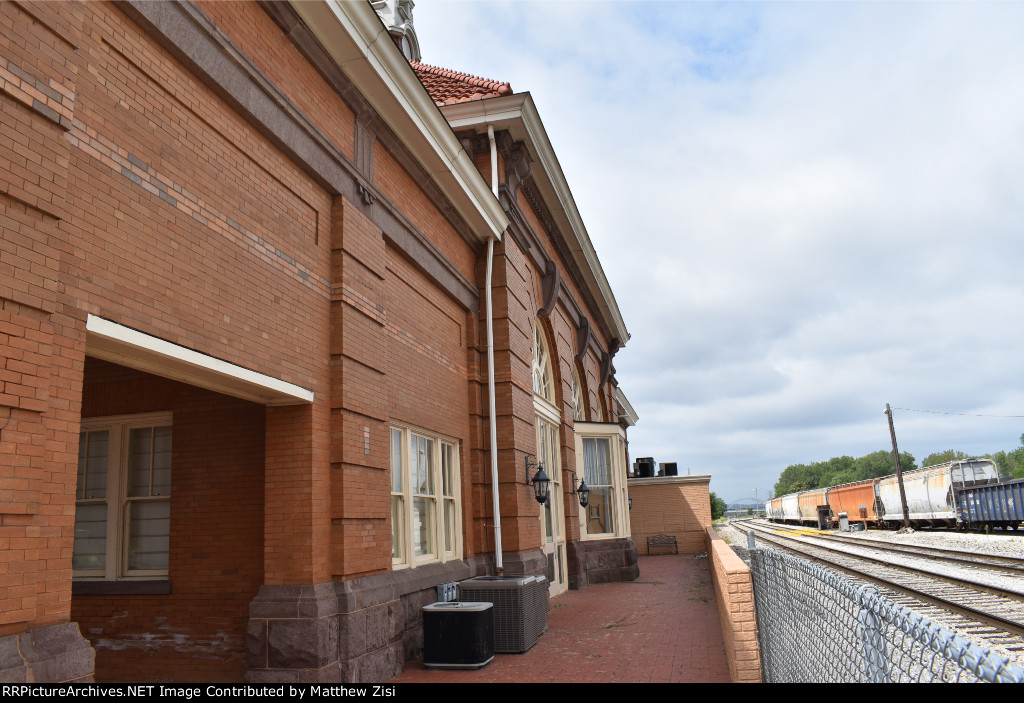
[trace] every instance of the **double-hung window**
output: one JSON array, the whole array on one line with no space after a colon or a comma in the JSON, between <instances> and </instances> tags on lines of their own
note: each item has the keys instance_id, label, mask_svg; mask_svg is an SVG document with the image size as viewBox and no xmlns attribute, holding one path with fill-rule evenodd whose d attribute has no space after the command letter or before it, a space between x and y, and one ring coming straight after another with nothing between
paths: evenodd
<instances>
[{"instance_id":1,"label":"double-hung window","mask_svg":"<svg viewBox=\"0 0 1024 703\"><path fill-rule=\"evenodd\" d=\"M392 556L394 566L411 566L432 561L444 561L461 557L461 506L459 487L458 442L414 428L394 426L390 429L391 467Z\"/></svg>"},{"instance_id":2,"label":"double-hung window","mask_svg":"<svg viewBox=\"0 0 1024 703\"><path fill-rule=\"evenodd\" d=\"M590 489L588 507L580 509L581 539L604 539L629 536L630 532L626 480L625 432L617 423L575 422L577 461L577 471L582 467L583 477Z\"/></svg>"},{"instance_id":3,"label":"double-hung window","mask_svg":"<svg viewBox=\"0 0 1024 703\"><path fill-rule=\"evenodd\" d=\"M83 420L80 434L76 494L75 537L73 551L73 570L76 578L108 580L166 577L168 573L170 522L172 418L170 412Z\"/></svg>"},{"instance_id":4,"label":"double-hung window","mask_svg":"<svg viewBox=\"0 0 1024 703\"><path fill-rule=\"evenodd\" d=\"M584 535L605 535L614 534L616 517L614 481L611 450L612 437L582 437L584 478L590 489L588 506L584 510Z\"/></svg>"}]
</instances>

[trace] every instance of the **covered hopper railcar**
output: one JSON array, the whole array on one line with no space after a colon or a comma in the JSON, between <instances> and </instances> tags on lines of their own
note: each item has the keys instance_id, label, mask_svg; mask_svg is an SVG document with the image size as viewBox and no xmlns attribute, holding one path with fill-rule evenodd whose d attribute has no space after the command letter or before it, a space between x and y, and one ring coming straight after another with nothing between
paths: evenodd
<instances>
[{"instance_id":1,"label":"covered hopper railcar","mask_svg":"<svg viewBox=\"0 0 1024 703\"><path fill-rule=\"evenodd\" d=\"M987 459L968 459L928 467L904 473L903 480L909 519L912 526L956 526L958 518L953 487L985 485L998 482L998 471L994 463ZM897 477L893 475L881 479L876 485L876 513L879 522L888 527L899 527L903 522L903 513Z\"/></svg>"},{"instance_id":2,"label":"covered hopper railcar","mask_svg":"<svg viewBox=\"0 0 1024 703\"><path fill-rule=\"evenodd\" d=\"M800 516L799 493L793 493L781 497L781 502L782 512L781 521L789 523L800 523Z\"/></svg>"},{"instance_id":3,"label":"covered hopper railcar","mask_svg":"<svg viewBox=\"0 0 1024 703\"><path fill-rule=\"evenodd\" d=\"M866 525L874 525L878 520L875 512L876 496L876 485L880 479L874 478L832 487L827 490L827 500L830 511L830 522L838 523L840 514L845 512L850 523L862 522Z\"/></svg>"},{"instance_id":4,"label":"covered hopper railcar","mask_svg":"<svg viewBox=\"0 0 1024 703\"><path fill-rule=\"evenodd\" d=\"M826 489L817 489L803 492L798 495L798 501L800 513L800 523L817 526L824 528L827 524L829 510L826 498Z\"/></svg>"},{"instance_id":5,"label":"covered hopper railcar","mask_svg":"<svg viewBox=\"0 0 1024 703\"><path fill-rule=\"evenodd\" d=\"M927 467L903 473L903 481L911 525L916 527L935 526L959 526L973 529L980 525L1015 527L1024 523L1017 516L1024 513L1024 498L1020 497L1024 486L1010 486L1011 482L1004 482L1005 489L994 488L999 484L998 469L990 459L972 458ZM768 519L778 522L819 524L818 515L827 513L829 525L838 524L840 513L846 513L850 522L894 528L903 524L903 514L897 477L890 475L823 489L814 489L772 499L768 512ZM995 519L995 515L1007 515L1006 520Z\"/></svg>"}]
</instances>

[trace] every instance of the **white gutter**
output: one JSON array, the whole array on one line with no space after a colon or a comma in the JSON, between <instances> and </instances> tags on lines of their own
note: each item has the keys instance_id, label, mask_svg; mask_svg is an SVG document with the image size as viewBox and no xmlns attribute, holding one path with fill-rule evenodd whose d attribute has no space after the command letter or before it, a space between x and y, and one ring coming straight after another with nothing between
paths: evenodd
<instances>
[{"instance_id":1,"label":"white gutter","mask_svg":"<svg viewBox=\"0 0 1024 703\"><path fill-rule=\"evenodd\" d=\"M531 174L540 189L559 228L569 239L567 244L600 308L599 312L614 335L618 337L622 346L630 338L611 288L575 203L568 185L531 95L527 92L442 106L441 111L453 129L480 128L485 124L501 129L508 129L515 140L525 142L535 162L540 168L533 167Z\"/></svg>"},{"instance_id":2,"label":"white gutter","mask_svg":"<svg viewBox=\"0 0 1024 703\"><path fill-rule=\"evenodd\" d=\"M492 237L500 240L510 221L477 169L368 2L347 2L343 0L308 2L293 0L291 5L323 47L428 173L466 221L471 231L482 241Z\"/></svg>"},{"instance_id":3,"label":"white gutter","mask_svg":"<svg viewBox=\"0 0 1024 703\"><path fill-rule=\"evenodd\" d=\"M494 357L492 300L492 280L493 258L495 237L489 237L487 243L487 255L485 285L486 324L487 348L490 445L492 500L494 518L496 567L497 576L503 575L503 562L498 475ZM491 170L491 183L494 196L498 198L498 179L497 152L493 126L488 125L488 136L490 144Z\"/></svg>"},{"instance_id":4,"label":"white gutter","mask_svg":"<svg viewBox=\"0 0 1024 703\"><path fill-rule=\"evenodd\" d=\"M629 402L621 388L616 388L616 398L623 412L621 417L624 418L629 426L635 426L639 419L638 415Z\"/></svg>"}]
</instances>

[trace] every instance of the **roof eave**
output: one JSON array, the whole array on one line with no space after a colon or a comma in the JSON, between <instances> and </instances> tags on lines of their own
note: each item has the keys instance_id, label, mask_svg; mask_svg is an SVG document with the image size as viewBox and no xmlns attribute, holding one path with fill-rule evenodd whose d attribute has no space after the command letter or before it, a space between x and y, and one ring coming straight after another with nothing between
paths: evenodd
<instances>
[{"instance_id":1,"label":"roof eave","mask_svg":"<svg viewBox=\"0 0 1024 703\"><path fill-rule=\"evenodd\" d=\"M292 0L291 5L335 62L424 168L481 241L493 236L499 240L510 222L486 182L419 81L412 69L393 41L369 3L332 0L314 3Z\"/></svg>"},{"instance_id":2,"label":"roof eave","mask_svg":"<svg viewBox=\"0 0 1024 703\"><path fill-rule=\"evenodd\" d=\"M547 203L558 206L550 208L562 232L572 232L573 240L568 242L572 253L601 309L600 313L623 347L630 338L611 288L575 203L570 189L531 95L528 92L445 105L439 108L454 130L491 124L497 129L509 129L515 139L524 141L540 168L531 168L531 173Z\"/></svg>"}]
</instances>

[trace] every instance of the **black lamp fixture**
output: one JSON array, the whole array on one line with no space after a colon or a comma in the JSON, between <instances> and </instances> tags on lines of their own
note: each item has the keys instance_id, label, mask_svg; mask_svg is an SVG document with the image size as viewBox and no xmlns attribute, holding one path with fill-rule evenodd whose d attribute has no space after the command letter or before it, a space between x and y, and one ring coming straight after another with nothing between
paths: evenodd
<instances>
[{"instance_id":1,"label":"black lamp fixture","mask_svg":"<svg viewBox=\"0 0 1024 703\"><path fill-rule=\"evenodd\" d=\"M534 489L535 499L542 505L547 503L549 494L550 484L550 478L545 474L542 462L538 464L534 461L535 457L531 455L525 456L526 472L526 481L527 485L533 485ZM529 474L530 468L536 466L537 470L532 479Z\"/></svg>"},{"instance_id":2,"label":"black lamp fixture","mask_svg":"<svg viewBox=\"0 0 1024 703\"><path fill-rule=\"evenodd\" d=\"M630 510L632 509L633 501L631 494L627 494L628 500L628 509Z\"/></svg>"},{"instance_id":3,"label":"black lamp fixture","mask_svg":"<svg viewBox=\"0 0 1024 703\"><path fill-rule=\"evenodd\" d=\"M585 483L585 479L580 480L578 488L577 485L577 476L575 472L572 472L573 488L573 493L577 495L581 507L586 508L589 503L589 495L591 490Z\"/></svg>"}]
</instances>

